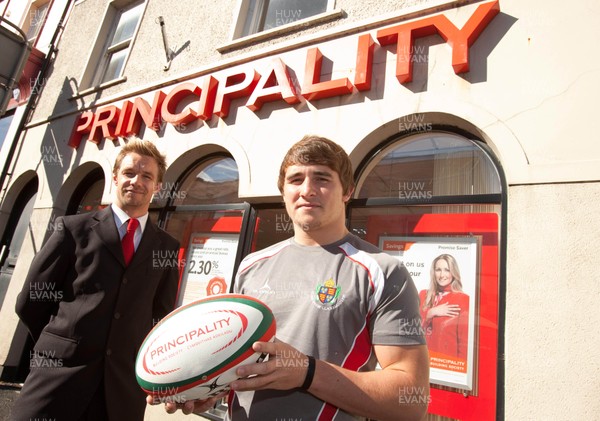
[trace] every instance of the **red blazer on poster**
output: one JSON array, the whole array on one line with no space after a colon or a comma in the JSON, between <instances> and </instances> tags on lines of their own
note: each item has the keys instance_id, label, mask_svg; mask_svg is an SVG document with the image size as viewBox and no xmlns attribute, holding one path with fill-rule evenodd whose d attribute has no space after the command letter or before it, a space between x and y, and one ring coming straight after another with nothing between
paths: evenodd
<instances>
[{"instance_id":1,"label":"red blazer on poster","mask_svg":"<svg viewBox=\"0 0 600 421\"><path fill-rule=\"evenodd\" d=\"M462 292L462 284L460 272L457 261L451 254L441 254L433 260L430 271L430 289L420 291L420 311L429 351L443 354L453 357L463 359L467 359L468 339L469 307L469 296Z\"/></svg>"},{"instance_id":2,"label":"red blazer on poster","mask_svg":"<svg viewBox=\"0 0 600 421\"><path fill-rule=\"evenodd\" d=\"M421 305L421 315L429 351L442 353L451 356L463 359L467 359L469 306L469 296L461 292L450 292L446 294L439 300L438 305L450 304L451 305L458 305L460 309L458 316L435 316L428 319L427 314L431 308L423 308L423 304L428 290L424 290L419 293Z\"/></svg>"}]
</instances>

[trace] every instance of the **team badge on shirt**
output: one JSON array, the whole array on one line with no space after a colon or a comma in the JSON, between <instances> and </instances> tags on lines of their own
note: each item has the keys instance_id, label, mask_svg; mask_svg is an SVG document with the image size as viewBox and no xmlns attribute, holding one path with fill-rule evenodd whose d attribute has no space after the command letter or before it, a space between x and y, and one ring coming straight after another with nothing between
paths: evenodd
<instances>
[{"instance_id":1,"label":"team badge on shirt","mask_svg":"<svg viewBox=\"0 0 600 421\"><path fill-rule=\"evenodd\" d=\"M337 286L331 278L323 284L317 286L316 291L319 302L325 305L332 305L336 302L341 290L341 287Z\"/></svg>"}]
</instances>

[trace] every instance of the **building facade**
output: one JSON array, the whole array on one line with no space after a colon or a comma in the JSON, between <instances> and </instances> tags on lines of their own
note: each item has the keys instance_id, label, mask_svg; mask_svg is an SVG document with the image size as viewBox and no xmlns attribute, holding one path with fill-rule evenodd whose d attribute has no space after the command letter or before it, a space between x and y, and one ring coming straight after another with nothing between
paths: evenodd
<instances>
[{"instance_id":1,"label":"building facade","mask_svg":"<svg viewBox=\"0 0 600 421\"><path fill-rule=\"evenodd\" d=\"M353 160L357 188L348 207L348 229L398 258L408 268L424 297L429 288L431 263L439 254L451 255L459 266L468 309L456 338L460 351L455 354L430 347L432 393L428 408L432 418L469 420L588 419L600 409L595 397L600 386L598 317L594 304L600 285L584 279L597 265L595 246L600 233L597 211L600 201L600 147L593 133L593 100L600 87L595 80L600 60L587 46L600 38L595 19L600 6L583 0L567 7L562 2L476 1L419 1L393 2L346 0L300 1L224 0L220 2L148 0L81 0L73 2L54 60L31 118L18 134L0 209L6 232L11 214L25 220L23 242L13 253L18 257L4 294L0 314L2 341L0 353L4 373L22 373L30 346L13 308L33 256L53 229L57 216L90 211L110 204L113 195L112 162L131 134L152 141L167 155L169 164L162 189L153 199L150 216L183 243L178 256L156 256L156 265L175 264L181 267L179 304L230 289L237 264L244 255L292 235L276 184L279 165L287 149L306 134L323 135L341 144ZM160 419L162 408L150 408L147 419ZM52 286L47 289L39 299L51 299ZM278 293L294 294L293 284Z\"/></svg>"}]
</instances>

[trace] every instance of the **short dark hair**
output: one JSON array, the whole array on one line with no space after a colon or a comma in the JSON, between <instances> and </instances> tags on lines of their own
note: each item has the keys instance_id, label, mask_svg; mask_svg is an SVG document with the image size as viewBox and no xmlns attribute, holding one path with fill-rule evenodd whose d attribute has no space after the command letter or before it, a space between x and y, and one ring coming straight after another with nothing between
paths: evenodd
<instances>
[{"instance_id":1,"label":"short dark hair","mask_svg":"<svg viewBox=\"0 0 600 421\"><path fill-rule=\"evenodd\" d=\"M166 159L165 155L161 154L154 144L149 141L136 138L132 138L122 148L116 158L113 169L113 175L116 176L120 168L123 158L130 153L136 153L143 156L147 156L152 158L157 162L159 171L158 174L158 182L161 183L166 171Z\"/></svg>"},{"instance_id":2,"label":"short dark hair","mask_svg":"<svg viewBox=\"0 0 600 421\"><path fill-rule=\"evenodd\" d=\"M287 168L293 165L324 165L338 173L342 186L344 195L348 194L354 187L354 182L352 165L349 157L342 147L334 142L326 138L314 135L307 135L291 147L286 154L280 167L278 182L278 188L282 194L285 180L285 175Z\"/></svg>"}]
</instances>

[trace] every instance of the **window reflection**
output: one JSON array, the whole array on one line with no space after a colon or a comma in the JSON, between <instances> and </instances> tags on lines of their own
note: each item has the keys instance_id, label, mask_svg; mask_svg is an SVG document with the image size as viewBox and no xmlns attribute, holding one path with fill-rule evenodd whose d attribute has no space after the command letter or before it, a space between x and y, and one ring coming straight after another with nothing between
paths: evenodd
<instances>
[{"instance_id":1,"label":"window reflection","mask_svg":"<svg viewBox=\"0 0 600 421\"><path fill-rule=\"evenodd\" d=\"M238 187L239 179L237 165L232 158L217 157L201 163L191 170L188 174L178 186L172 186L177 193L170 194L174 205L222 204L225 203L242 203L238 196Z\"/></svg>"}]
</instances>

